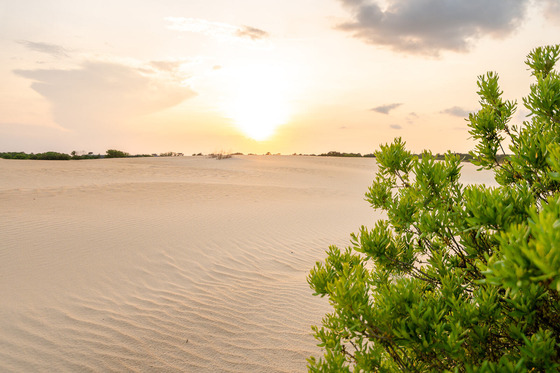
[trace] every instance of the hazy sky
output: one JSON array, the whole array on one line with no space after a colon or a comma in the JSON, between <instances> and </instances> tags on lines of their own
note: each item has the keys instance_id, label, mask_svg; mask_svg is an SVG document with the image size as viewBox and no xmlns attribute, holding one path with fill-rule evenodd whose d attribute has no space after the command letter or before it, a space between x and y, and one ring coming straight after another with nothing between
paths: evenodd
<instances>
[{"instance_id":1,"label":"hazy sky","mask_svg":"<svg viewBox=\"0 0 560 373\"><path fill-rule=\"evenodd\" d=\"M521 101L532 81L523 62L528 52L536 46L560 42L560 0L237 0L83 0L0 0L0 151L92 151L98 153L112 147L133 153L238 151L243 152L319 153L332 150L367 153L401 135L413 151L469 151L472 147L464 117L477 108L476 77L490 70L499 72L505 98ZM520 105L516 121L522 121L527 112Z\"/></svg>"}]
</instances>

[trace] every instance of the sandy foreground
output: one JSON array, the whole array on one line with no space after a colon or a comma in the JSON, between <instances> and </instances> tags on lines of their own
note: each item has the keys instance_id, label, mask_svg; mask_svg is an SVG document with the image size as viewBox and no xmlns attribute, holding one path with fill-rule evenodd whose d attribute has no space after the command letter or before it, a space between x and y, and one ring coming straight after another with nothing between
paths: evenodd
<instances>
[{"instance_id":1,"label":"sandy foreground","mask_svg":"<svg viewBox=\"0 0 560 373\"><path fill-rule=\"evenodd\" d=\"M73 161L0 161L0 372L49 371L69 371L296 372L305 371L307 356L322 354L311 334L310 325L317 324L329 309L327 300L312 296L305 277L316 261L322 259L329 244L348 245L349 235L363 225L372 226L379 215L363 199L376 171L375 159L280 156L241 156L219 161L200 157L113 159Z\"/></svg>"},{"instance_id":2,"label":"sandy foreground","mask_svg":"<svg viewBox=\"0 0 560 373\"><path fill-rule=\"evenodd\" d=\"M348 245L349 234L364 224L373 224L376 216L362 197L374 176L376 160L279 156L242 156L220 161L198 157L83 160L79 161L0 161L0 371L176 371L199 372L304 372L307 356L321 354L309 327L319 322L328 308L326 300L312 296L305 277L330 244Z\"/></svg>"}]
</instances>

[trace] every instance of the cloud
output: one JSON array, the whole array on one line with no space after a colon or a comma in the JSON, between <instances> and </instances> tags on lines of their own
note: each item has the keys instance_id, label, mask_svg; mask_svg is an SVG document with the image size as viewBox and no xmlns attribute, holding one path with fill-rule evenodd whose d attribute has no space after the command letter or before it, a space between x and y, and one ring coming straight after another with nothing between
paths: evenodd
<instances>
[{"instance_id":1,"label":"cloud","mask_svg":"<svg viewBox=\"0 0 560 373\"><path fill-rule=\"evenodd\" d=\"M192 71L192 66L197 63L190 60L182 59L180 60L162 60L152 61L139 68L139 71L146 74L155 74L161 79L166 79L174 82L178 84L183 84L193 75L188 71Z\"/></svg>"},{"instance_id":2,"label":"cloud","mask_svg":"<svg viewBox=\"0 0 560 373\"><path fill-rule=\"evenodd\" d=\"M380 45L399 52L437 56L442 51L466 52L475 40L487 36L503 38L515 31L525 17L529 0L422 0L387 0L387 9L382 9L376 0L339 0L352 13L352 20L338 26L339 29L349 32L355 37L373 45Z\"/></svg>"},{"instance_id":3,"label":"cloud","mask_svg":"<svg viewBox=\"0 0 560 373\"><path fill-rule=\"evenodd\" d=\"M545 6L544 13L545 17L550 21L556 22L560 22L560 0L545 0L544 2Z\"/></svg>"},{"instance_id":4,"label":"cloud","mask_svg":"<svg viewBox=\"0 0 560 373\"><path fill-rule=\"evenodd\" d=\"M58 45L40 42L34 42L26 40L20 40L16 42L25 46L27 49L38 52L48 54L54 57L59 58L64 57L68 57L67 50L63 47Z\"/></svg>"},{"instance_id":5,"label":"cloud","mask_svg":"<svg viewBox=\"0 0 560 373\"><path fill-rule=\"evenodd\" d=\"M393 124L389 126L391 127L390 128L399 130L402 129L402 126L397 124Z\"/></svg>"},{"instance_id":6,"label":"cloud","mask_svg":"<svg viewBox=\"0 0 560 373\"><path fill-rule=\"evenodd\" d=\"M415 122L415 120L419 118L419 116L418 114L414 112L410 112L407 117L406 120L408 124L414 124Z\"/></svg>"},{"instance_id":7,"label":"cloud","mask_svg":"<svg viewBox=\"0 0 560 373\"><path fill-rule=\"evenodd\" d=\"M181 86L176 82L142 74L141 69L121 64L109 62L86 62L78 69L66 70L48 69L26 70L14 70L16 75L32 80L31 88L37 92L50 102L55 122L63 128L88 134L96 134L100 132L112 132L123 122L137 116L157 112L176 105L188 98L193 97L196 93L187 87Z\"/></svg>"},{"instance_id":8,"label":"cloud","mask_svg":"<svg viewBox=\"0 0 560 373\"><path fill-rule=\"evenodd\" d=\"M401 103L391 103L393 104L388 104L379 106L371 109L371 111L373 111L384 114L389 114L390 111L397 108L403 104Z\"/></svg>"},{"instance_id":9,"label":"cloud","mask_svg":"<svg viewBox=\"0 0 560 373\"><path fill-rule=\"evenodd\" d=\"M225 23L208 21L203 19L178 17L167 17L165 20L169 23L168 28L173 30L187 32L199 33L213 38L221 42L246 43L252 44L263 43L269 39L269 33L260 29L248 26L237 26Z\"/></svg>"},{"instance_id":10,"label":"cloud","mask_svg":"<svg viewBox=\"0 0 560 373\"><path fill-rule=\"evenodd\" d=\"M252 40L258 40L265 39L269 37L269 34L265 31L253 27L247 26L243 26L235 32L235 35L239 37L246 37L251 39Z\"/></svg>"},{"instance_id":11,"label":"cloud","mask_svg":"<svg viewBox=\"0 0 560 373\"><path fill-rule=\"evenodd\" d=\"M465 118L469 116L470 111L467 110L457 106L455 106L441 111L441 113L446 114L453 116L461 117Z\"/></svg>"},{"instance_id":12,"label":"cloud","mask_svg":"<svg viewBox=\"0 0 560 373\"><path fill-rule=\"evenodd\" d=\"M151 61L149 64L156 69L161 71L173 73L177 71L184 62L182 61Z\"/></svg>"}]
</instances>

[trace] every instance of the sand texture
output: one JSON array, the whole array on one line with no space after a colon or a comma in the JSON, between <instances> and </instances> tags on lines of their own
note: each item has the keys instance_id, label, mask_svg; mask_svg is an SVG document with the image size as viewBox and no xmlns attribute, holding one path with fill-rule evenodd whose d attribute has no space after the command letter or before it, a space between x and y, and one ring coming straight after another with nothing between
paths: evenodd
<instances>
[{"instance_id":1,"label":"sand texture","mask_svg":"<svg viewBox=\"0 0 560 373\"><path fill-rule=\"evenodd\" d=\"M242 156L219 161L200 157L113 159L74 161L0 161L0 372L170 371L195 372L305 372L306 357L320 353L309 326L318 323L329 308L326 300L312 296L305 277L330 244L348 245L349 235L363 224L373 225L378 216L362 198L374 175L376 160L285 156Z\"/></svg>"}]
</instances>

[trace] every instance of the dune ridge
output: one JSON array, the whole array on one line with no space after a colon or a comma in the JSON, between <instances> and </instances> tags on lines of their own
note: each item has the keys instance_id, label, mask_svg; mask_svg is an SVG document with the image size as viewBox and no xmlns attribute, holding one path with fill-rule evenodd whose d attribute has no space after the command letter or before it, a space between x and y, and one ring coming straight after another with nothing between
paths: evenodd
<instances>
[{"instance_id":1,"label":"dune ridge","mask_svg":"<svg viewBox=\"0 0 560 373\"><path fill-rule=\"evenodd\" d=\"M6 372L31 371L93 371L304 372L308 355L320 353L309 326L318 322L328 309L326 300L313 297L306 281L307 272L330 244L346 245L351 231L377 218L362 197L373 176L376 160L273 156L240 156L220 161L198 157L119 159L61 162L0 160L0 246L0 370Z\"/></svg>"},{"instance_id":2,"label":"dune ridge","mask_svg":"<svg viewBox=\"0 0 560 373\"><path fill-rule=\"evenodd\" d=\"M375 159L280 156L240 156L220 161L198 157L115 159L64 162L0 160L0 330L0 372L36 371L235 372L304 372L307 356L321 354L309 330L330 310L327 300L313 297L306 281L307 273L330 245L348 246L350 234L363 225L372 226L380 216L369 207L363 196L376 172ZM491 181L491 176L473 176L474 165L465 164L467 182Z\"/></svg>"}]
</instances>

